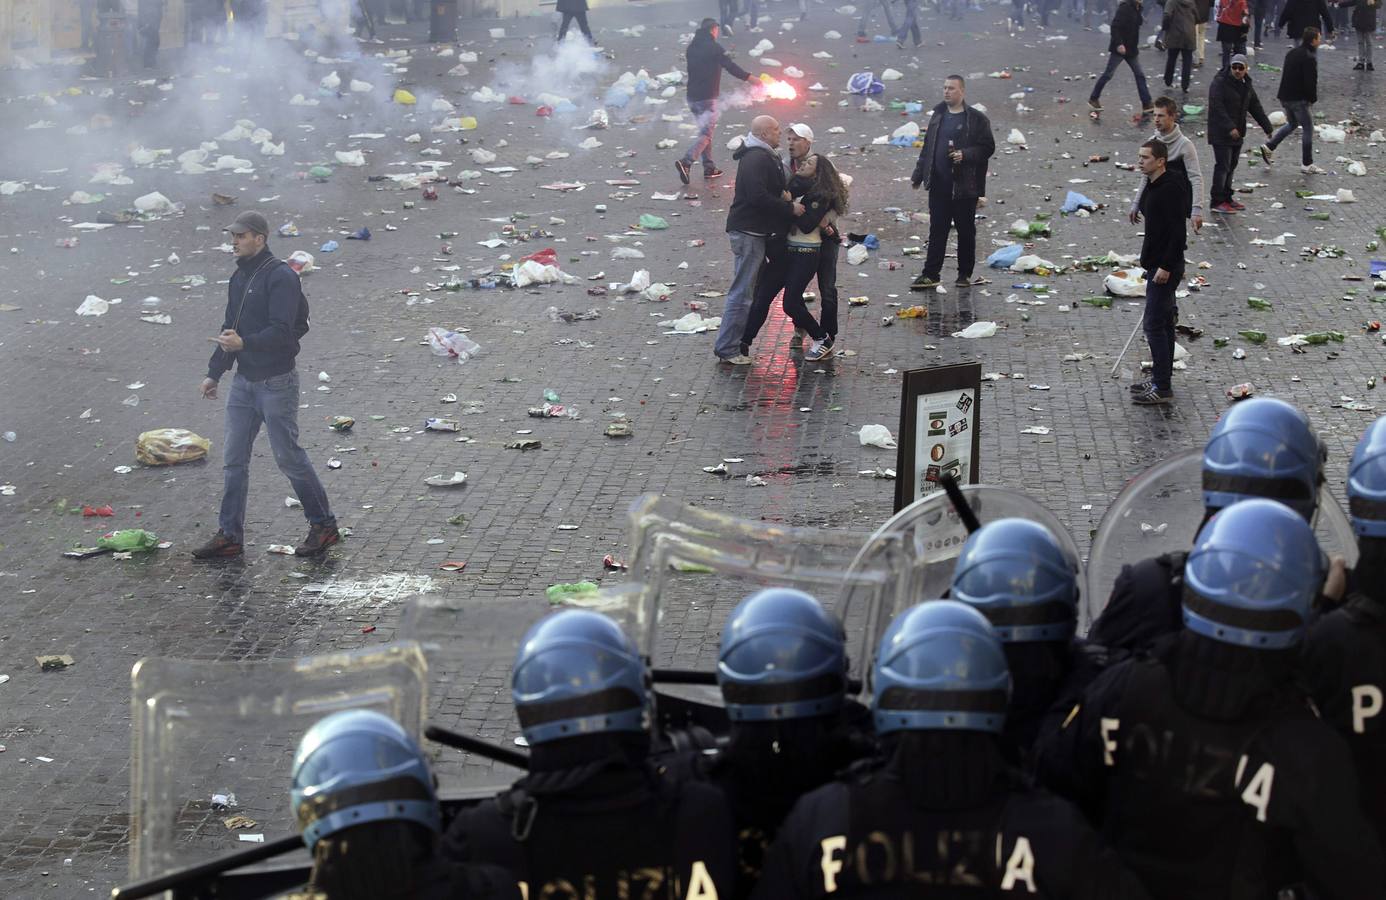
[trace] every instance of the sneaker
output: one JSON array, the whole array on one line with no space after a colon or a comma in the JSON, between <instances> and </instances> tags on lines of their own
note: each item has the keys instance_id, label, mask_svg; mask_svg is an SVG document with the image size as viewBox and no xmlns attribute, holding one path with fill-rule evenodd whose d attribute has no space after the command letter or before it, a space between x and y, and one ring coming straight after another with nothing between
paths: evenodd
<instances>
[{"instance_id":1,"label":"sneaker","mask_svg":"<svg viewBox=\"0 0 1386 900\"><path fill-rule=\"evenodd\" d=\"M1245 210L1246 206L1242 204L1238 201L1236 199L1228 200L1228 204L1235 210L1239 212Z\"/></svg>"},{"instance_id":2,"label":"sneaker","mask_svg":"<svg viewBox=\"0 0 1386 900\"><path fill-rule=\"evenodd\" d=\"M690 165L687 161L679 160L674 163L681 182L686 185L690 184Z\"/></svg>"},{"instance_id":3,"label":"sneaker","mask_svg":"<svg viewBox=\"0 0 1386 900\"><path fill-rule=\"evenodd\" d=\"M1271 165L1273 161L1273 150L1267 145L1262 144L1258 149L1259 154L1266 165Z\"/></svg>"},{"instance_id":4,"label":"sneaker","mask_svg":"<svg viewBox=\"0 0 1386 900\"><path fill-rule=\"evenodd\" d=\"M905 44L903 39L897 39L895 43L896 43L897 48L901 50L905 50Z\"/></svg>"},{"instance_id":5,"label":"sneaker","mask_svg":"<svg viewBox=\"0 0 1386 900\"><path fill-rule=\"evenodd\" d=\"M735 366L746 366L754 363L754 359L744 353L731 357L719 357L719 361Z\"/></svg>"},{"instance_id":6,"label":"sneaker","mask_svg":"<svg viewBox=\"0 0 1386 900\"><path fill-rule=\"evenodd\" d=\"M721 34L731 38L735 33L733 27L729 24L719 26Z\"/></svg>"},{"instance_id":7,"label":"sneaker","mask_svg":"<svg viewBox=\"0 0 1386 900\"><path fill-rule=\"evenodd\" d=\"M340 542L340 534L338 528L334 523L330 525L311 525L309 533L303 542L295 548L295 555L301 557L314 556L325 552L327 548Z\"/></svg>"},{"instance_id":8,"label":"sneaker","mask_svg":"<svg viewBox=\"0 0 1386 900\"><path fill-rule=\"evenodd\" d=\"M1237 209L1228 202L1224 202L1216 204L1212 207L1213 211L1221 214L1230 215L1236 214Z\"/></svg>"},{"instance_id":9,"label":"sneaker","mask_svg":"<svg viewBox=\"0 0 1386 900\"><path fill-rule=\"evenodd\" d=\"M922 273L912 281L909 287L910 291L921 291L930 290L938 286L939 281L937 277L929 276Z\"/></svg>"},{"instance_id":10,"label":"sneaker","mask_svg":"<svg viewBox=\"0 0 1386 900\"><path fill-rule=\"evenodd\" d=\"M1157 51L1164 52L1166 49L1164 39L1158 36L1154 42L1154 46Z\"/></svg>"},{"instance_id":11,"label":"sneaker","mask_svg":"<svg viewBox=\"0 0 1386 900\"><path fill-rule=\"evenodd\" d=\"M1148 379L1135 382L1128 386L1131 394L1135 395L1144 393L1150 390L1153 386L1153 382Z\"/></svg>"},{"instance_id":12,"label":"sneaker","mask_svg":"<svg viewBox=\"0 0 1386 900\"><path fill-rule=\"evenodd\" d=\"M959 276L954 283L955 287L967 287L984 284L986 280L979 276Z\"/></svg>"},{"instance_id":13,"label":"sneaker","mask_svg":"<svg viewBox=\"0 0 1386 900\"><path fill-rule=\"evenodd\" d=\"M219 530L208 542L192 551L194 557L200 560L233 558L241 556L243 552L243 544L230 538L223 532Z\"/></svg>"},{"instance_id":14,"label":"sneaker","mask_svg":"<svg viewBox=\"0 0 1386 900\"><path fill-rule=\"evenodd\" d=\"M1327 170L1320 167L1315 164L1309 163L1311 164L1302 165L1300 168L1301 173L1306 174L1327 174Z\"/></svg>"},{"instance_id":15,"label":"sneaker","mask_svg":"<svg viewBox=\"0 0 1386 900\"><path fill-rule=\"evenodd\" d=\"M1136 405L1146 406L1167 405L1173 401L1173 390L1160 390L1152 384L1144 392L1133 395L1132 402Z\"/></svg>"},{"instance_id":16,"label":"sneaker","mask_svg":"<svg viewBox=\"0 0 1386 900\"><path fill-rule=\"evenodd\" d=\"M811 344L809 348L804 355L805 361L818 361L826 358L832 354L831 348L825 346L825 341L820 341L814 340Z\"/></svg>"},{"instance_id":17,"label":"sneaker","mask_svg":"<svg viewBox=\"0 0 1386 900\"><path fill-rule=\"evenodd\" d=\"M795 328L793 337L791 338L790 345L791 348L798 348L802 347L806 332L800 328Z\"/></svg>"},{"instance_id":18,"label":"sneaker","mask_svg":"<svg viewBox=\"0 0 1386 900\"><path fill-rule=\"evenodd\" d=\"M1374 71L1374 65L1371 61L1366 64L1366 71Z\"/></svg>"},{"instance_id":19,"label":"sneaker","mask_svg":"<svg viewBox=\"0 0 1386 900\"><path fill-rule=\"evenodd\" d=\"M705 180L710 180L722 177L725 173L723 171L715 167L709 169L704 167L703 176Z\"/></svg>"},{"instance_id":20,"label":"sneaker","mask_svg":"<svg viewBox=\"0 0 1386 900\"><path fill-rule=\"evenodd\" d=\"M1088 101L1089 108L1094 111L1101 111L1103 108L1099 100L1095 98L1090 98Z\"/></svg>"}]
</instances>

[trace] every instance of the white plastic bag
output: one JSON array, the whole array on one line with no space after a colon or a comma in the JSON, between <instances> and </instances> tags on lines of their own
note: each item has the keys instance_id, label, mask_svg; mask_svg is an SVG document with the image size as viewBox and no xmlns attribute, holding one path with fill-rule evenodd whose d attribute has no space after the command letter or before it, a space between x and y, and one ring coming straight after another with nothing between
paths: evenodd
<instances>
[{"instance_id":1,"label":"white plastic bag","mask_svg":"<svg viewBox=\"0 0 1386 900\"><path fill-rule=\"evenodd\" d=\"M897 449L897 443L886 426L879 424L869 424L863 426L858 433L860 443L864 446L873 446L885 449Z\"/></svg>"},{"instance_id":2,"label":"white plastic bag","mask_svg":"<svg viewBox=\"0 0 1386 900\"><path fill-rule=\"evenodd\" d=\"M481 347L463 334L435 327L429 329L428 340L431 351L436 355L448 357L456 359L460 365L481 351Z\"/></svg>"},{"instance_id":3,"label":"white plastic bag","mask_svg":"<svg viewBox=\"0 0 1386 900\"><path fill-rule=\"evenodd\" d=\"M869 255L868 249L862 244L854 244L848 249L847 260L850 265L860 265L868 259Z\"/></svg>"},{"instance_id":4,"label":"white plastic bag","mask_svg":"<svg viewBox=\"0 0 1386 900\"><path fill-rule=\"evenodd\" d=\"M1024 134L1018 129L1013 128L1010 132L1006 140L1010 144L1019 146L1023 146L1027 143Z\"/></svg>"},{"instance_id":5,"label":"white plastic bag","mask_svg":"<svg viewBox=\"0 0 1386 900\"><path fill-rule=\"evenodd\" d=\"M1139 267L1134 267L1111 272L1104 280L1104 286L1107 291L1117 296L1124 297L1141 297L1145 295L1145 270Z\"/></svg>"},{"instance_id":6,"label":"white plastic bag","mask_svg":"<svg viewBox=\"0 0 1386 900\"><path fill-rule=\"evenodd\" d=\"M105 314L109 311L110 305L107 301L94 295L88 295L75 312L77 316L100 316Z\"/></svg>"},{"instance_id":7,"label":"white plastic bag","mask_svg":"<svg viewBox=\"0 0 1386 900\"><path fill-rule=\"evenodd\" d=\"M998 327L997 323L993 321L976 321L963 330L952 334L953 337L967 339L976 339L992 337L997 333Z\"/></svg>"}]
</instances>

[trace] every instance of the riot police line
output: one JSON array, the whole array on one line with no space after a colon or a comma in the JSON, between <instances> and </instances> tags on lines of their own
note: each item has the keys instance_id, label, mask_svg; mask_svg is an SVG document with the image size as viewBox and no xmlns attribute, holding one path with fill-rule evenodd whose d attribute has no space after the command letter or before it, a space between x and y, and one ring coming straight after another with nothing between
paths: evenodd
<instances>
[{"instance_id":1,"label":"riot police line","mask_svg":"<svg viewBox=\"0 0 1386 900\"><path fill-rule=\"evenodd\" d=\"M345 709L320 718L299 740L289 775L289 804L312 866L258 872L239 868L285 849L288 840L114 891L134 898L169 889L174 897L477 898L638 898L995 897L1328 900L1386 897L1386 723L1386 417L1366 430L1348 466L1348 517L1323 487L1326 452L1306 416L1287 402L1260 397L1232 406L1215 425L1190 481L1188 467L1160 467L1129 485L1102 521L1085 582L1072 540L1044 511L966 490L950 492L966 538L950 551L939 518L906 509L891 547L908 547L915 576L877 593L868 611L806 591L787 568L783 584L750 589L722 624L715 671L719 708L691 712L674 728L659 681L701 680L655 669L634 625L590 609L561 609L533 624L519 642L508 687L528 755L431 728L430 736L528 768L511 786L462 802L442 802L429 757L409 729L375 709ZM878 531L841 575L845 583L871 584ZM866 635L869 660L851 660L849 629ZM709 530L690 528L674 543L690 555Z\"/></svg>"}]
</instances>

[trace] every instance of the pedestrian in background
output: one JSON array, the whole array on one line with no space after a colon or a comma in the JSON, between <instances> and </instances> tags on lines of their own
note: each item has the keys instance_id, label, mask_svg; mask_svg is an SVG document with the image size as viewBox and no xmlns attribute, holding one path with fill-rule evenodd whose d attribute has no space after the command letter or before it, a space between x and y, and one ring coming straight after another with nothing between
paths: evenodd
<instances>
[{"instance_id":1,"label":"pedestrian in background","mask_svg":"<svg viewBox=\"0 0 1386 900\"><path fill-rule=\"evenodd\" d=\"M803 214L804 206L785 197L786 177L776 152L781 136L780 124L773 117L761 115L752 120L751 131L733 157L738 162L733 199L728 212L726 227L734 257L732 282L728 290L714 349L719 360L736 366L751 365L754 361L741 341L758 280L765 263L767 239L786 233L792 220Z\"/></svg>"},{"instance_id":2,"label":"pedestrian in background","mask_svg":"<svg viewBox=\"0 0 1386 900\"><path fill-rule=\"evenodd\" d=\"M247 210L228 227L238 268L230 279L224 320L200 390L204 399L216 399L219 379L234 367L236 371L226 406L224 449L224 487L216 535L192 552L197 559L222 559L242 556L251 451L262 424L267 429L275 463L289 480L309 522L309 535L294 551L299 556L318 555L341 539L325 490L298 438L299 379L295 364L301 339L309 330L309 312L298 274L286 263L274 256L267 244L268 222L260 213Z\"/></svg>"},{"instance_id":3,"label":"pedestrian in background","mask_svg":"<svg viewBox=\"0 0 1386 900\"><path fill-rule=\"evenodd\" d=\"M595 41L589 26L587 18L588 4L587 0L557 0L556 11L562 14L562 19L556 39L560 44L565 38L570 25L575 19L581 32L589 44L595 45Z\"/></svg>"},{"instance_id":4,"label":"pedestrian in background","mask_svg":"<svg viewBox=\"0 0 1386 900\"><path fill-rule=\"evenodd\" d=\"M1152 360L1151 380L1131 385L1135 405L1164 405L1173 401L1172 380L1177 315L1176 290L1184 275L1186 240L1185 223L1189 186L1183 176L1167 167L1168 147L1162 140L1153 139L1140 146L1138 164L1147 181L1139 200L1139 209L1133 218L1137 223L1144 217L1145 229L1140 262L1147 275L1143 325Z\"/></svg>"},{"instance_id":5,"label":"pedestrian in background","mask_svg":"<svg viewBox=\"0 0 1386 900\"><path fill-rule=\"evenodd\" d=\"M1253 86L1244 54L1234 54L1226 68L1216 73L1210 88L1208 107L1208 139L1213 151L1215 163L1210 194L1211 209L1223 215L1234 214L1246 208L1234 199L1233 178L1241 153L1247 130L1248 115L1270 136L1272 127Z\"/></svg>"},{"instance_id":6,"label":"pedestrian in background","mask_svg":"<svg viewBox=\"0 0 1386 900\"><path fill-rule=\"evenodd\" d=\"M976 211L979 198L985 196L988 161L996 149L990 121L984 113L965 103L965 83L962 75L954 74L944 79L944 100L933 109L925 134L924 142L910 180L914 190L927 189L930 221L928 246L923 270L910 286L913 291L930 290L939 284L949 231L956 227L958 267L956 286L963 287L981 282L973 277L976 252Z\"/></svg>"},{"instance_id":7,"label":"pedestrian in background","mask_svg":"<svg viewBox=\"0 0 1386 900\"><path fill-rule=\"evenodd\" d=\"M701 157L704 180L720 177L722 173L713 160L711 148L718 119L718 105L722 70L745 82L751 82L754 77L736 64L717 41L721 26L716 19L704 18L685 52L688 70L687 101L699 129L697 137L675 165L682 184L690 184L690 170L694 160Z\"/></svg>"},{"instance_id":8,"label":"pedestrian in background","mask_svg":"<svg viewBox=\"0 0 1386 900\"><path fill-rule=\"evenodd\" d=\"M723 32L729 36L734 35L733 27L739 12L739 5L738 0L719 0L719 24Z\"/></svg>"},{"instance_id":9,"label":"pedestrian in background","mask_svg":"<svg viewBox=\"0 0 1386 900\"><path fill-rule=\"evenodd\" d=\"M1220 70L1227 70L1232 56L1246 53L1246 39L1249 29L1250 12L1248 0L1222 0L1217 17L1218 26L1216 36L1222 51Z\"/></svg>"},{"instance_id":10,"label":"pedestrian in background","mask_svg":"<svg viewBox=\"0 0 1386 900\"><path fill-rule=\"evenodd\" d=\"M1153 107L1146 77L1138 61L1141 25L1143 21L1141 0L1121 0L1113 17L1110 28L1109 57L1105 70L1095 84L1087 104L1095 111L1101 111L1100 95L1121 63L1125 62L1130 68L1135 79L1143 115L1151 114Z\"/></svg>"},{"instance_id":11,"label":"pedestrian in background","mask_svg":"<svg viewBox=\"0 0 1386 900\"><path fill-rule=\"evenodd\" d=\"M1156 130L1151 139L1160 141L1167 146L1167 167L1184 176L1184 182L1189 189L1186 216L1190 217L1194 232L1200 231L1203 223L1203 177L1196 145L1178 126L1178 106L1172 99L1163 96L1155 100L1153 118ZM1130 219L1133 224L1137 221L1141 196L1148 182L1142 175L1137 193L1129 212Z\"/></svg>"},{"instance_id":12,"label":"pedestrian in background","mask_svg":"<svg viewBox=\"0 0 1386 900\"><path fill-rule=\"evenodd\" d=\"M160 34L164 9L164 0L138 0L136 21L141 57L144 68L155 68L160 42Z\"/></svg>"},{"instance_id":13,"label":"pedestrian in background","mask_svg":"<svg viewBox=\"0 0 1386 900\"><path fill-rule=\"evenodd\" d=\"M1190 84L1193 53L1196 45L1196 13L1195 0L1166 0L1162 27L1166 52L1164 84L1167 88L1172 88L1176 61L1182 61L1181 90L1187 94Z\"/></svg>"},{"instance_id":14,"label":"pedestrian in background","mask_svg":"<svg viewBox=\"0 0 1386 900\"><path fill-rule=\"evenodd\" d=\"M904 0L904 12L900 27L896 33L896 44L899 49L905 49L905 38L908 33L912 36L914 47L919 47L922 42L921 30L918 23L919 5L919 0Z\"/></svg>"},{"instance_id":15,"label":"pedestrian in background","mask_svg":"<svg viewBox=\"0 0 1386 900\"><path fill-rule=\"evenodd\" d=\"M1330 42L1333 40L1335 28L1330 11L1325 0L1286 0L1285 5L1276 23L1285 29L1285 34L1289 40L1301 40L1306 28L1318 29L1322 26L1321 34L1327 35Z\"/></svg>"},{"instance_id":16,"label":"pedestrian in background","mask_svg":"<svg viewBox=\"0 0 1386 900\"><path fill-rule=\"evenodd\" d=\"M1195 0L1195 35L1194 68L1202 68L1205 60L1207 26L1212 14L1212 0Z\"/></svg>"},{"instance_id":17,"label":"pedestrian in background","mask_svg":"<svg viewBox=\"0 0 1386 900\"><path fill-rule=\"evenodd\" d=\"M1327 174L1325 170L1313 163L1313 137L1314 129L1312 106L1317 101L1317 49L1321 41L1321 34L1317 28L1311 26L1304 29L1300 44L1287 53L1282 68L1282 74L1277 97L1281 102L1288 119L1259 150L1267 166L1272 163L1274 150L1297 129L1301 129L1302 159L1300 170L1303 174Z\"/></svg>"},{"instance_id":18,"label":"pedestrian in background","mask_svg":"<svg viewBox=\"0 0 1386 900\"><path fill-rule=\"evenodd\" d=\"M1339 0L1339 6L1352 7L1351 24L1356 33L1358 49L1357 59L1353 69L1359 71L1374 71L1372 56L1372 44L1377 25L1377 11L1381 0Z\"/></svg>"},{"instance_id":19,"label":"pedestrian in background","mask_svg":"<svg viewBox=\"0 0 1386 900\"><path fill-rule=\"evenodd\" d=\"M871 15L877 4L884 13L890 34L894 34L898 31L891 8L891 0L863 0L863 11L858 24L858 30L856 36L859 42L865 42L868 37L867 28Z\"/></svg>"}]
</instances>

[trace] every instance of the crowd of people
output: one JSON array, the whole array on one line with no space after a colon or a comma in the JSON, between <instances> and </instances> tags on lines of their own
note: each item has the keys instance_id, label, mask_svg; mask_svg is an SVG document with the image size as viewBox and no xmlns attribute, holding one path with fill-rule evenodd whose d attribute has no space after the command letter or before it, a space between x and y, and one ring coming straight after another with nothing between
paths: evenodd
<instances>
[{"instance_id":1,"label":"crowd of people","mask_svg":"<svg viewBox=\"0 0 1386 900\"><path fill-rule=\"evenodd\" d=\"M738 603L721 631L716 677L730 731L713 747L659 732L647 664L618 623L592 610L559 610L534 625L520 643L512 674L512 700L530 752L528 774L493 798L465 807L444 825L426 755L397 724L371 711L338 712L312 728L295 757L291 803L315 862L310 888L330 898L528 897L793 898L1029 895L1100 900L1225 900L1230 897L1353 900L1386 896L1386 463L1386 417L1374 422L1356 445L1346 491L1359 556L1352 570L1322 550L1314 533L1326 453L1307 416L1286 401L1259 397L1232 407L1212 429L1202 457L1203 520L1191 547L1126 564L1087 636L1077 634L1080 564L1057 535L1035 520L1003 517L975 527L959 550L946 596L899 599L870 661L863 703L853 697L843 624L814 597L791 587L762 588ZM1160 159L1161 141L1142 149Z\"/></svg>"}]
</instances>

